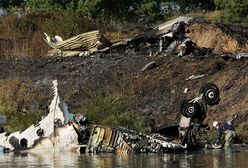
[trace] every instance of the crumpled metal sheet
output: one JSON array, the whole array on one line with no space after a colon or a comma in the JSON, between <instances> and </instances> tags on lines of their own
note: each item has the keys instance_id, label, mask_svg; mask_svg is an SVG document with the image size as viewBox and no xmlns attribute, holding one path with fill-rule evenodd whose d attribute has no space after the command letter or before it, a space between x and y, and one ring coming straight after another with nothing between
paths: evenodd
<instances>
[{"instance_id":1,"label":"crumpled metal sheet","mask_svg":"<svg viewBox=\"0 0 248 168\"><path fill-rule=\"evenodd\" d=\"M46 34L46 39L44 39L52 48L61 50L62 51L80 51L89 50L98 46L99 42L100 35L98 30L96 30L94 31L86 32L70 38L63 41L57 41L56 38L54 42L51 38L51 37Z\"/></svg>"},{"instance_id":2,"label":"crumpled metal sheet","mask_svg":"<svg viewBox=\"0 0 248 168\"><path fill-rule=\"evenodd\" d=\"M184 150L186 148L180 144L176 143L174 143L169 139L160 135L161 134L154 134L148 135L136 132L136 131L131 130L121 127L115 128L107 127L96 125L94 125L92 129L90 138L87 147L87 152L92 153L110 152L119 153L147 153L145 152L154 153L162 153L170 151Z\"/></svg>"},{"instance_id":3,"label":"crumpled metal sheet","mask_svg":"<svg viewBox=\"0 0 248 168\"><path fill-rule=\"evenodd\" d=\"M177 31L178 29L179 28L174 26L179 23L183 23L188 24L195 18L191 17L183 17L181 16L176 18L163 23L147 31L146 31L137 37L141 37L149 38L153 37L155 38L165 36L170 36L172 37L176 29ZM171 35L172 30L174 30L172 34ZM135 38L137 38L136 36ZM171 34L168 34L169 33Z\"/></svg>"},{"instance_id":4,"label":"crumpled metal sheet","mask_svg":"<svg viewBox=\"0 0 248 168\"><path fill-rule=\"evenodd\" d=\"M193 80L201 78L205 76L206 75L203 74L199 75L193 75L189 76L186 80Z\"/></svg>"}]
</instances>

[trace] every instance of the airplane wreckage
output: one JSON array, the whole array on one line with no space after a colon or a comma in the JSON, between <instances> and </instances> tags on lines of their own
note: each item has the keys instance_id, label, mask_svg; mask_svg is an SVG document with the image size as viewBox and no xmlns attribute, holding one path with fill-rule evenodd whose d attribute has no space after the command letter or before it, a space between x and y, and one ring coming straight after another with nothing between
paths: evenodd
<instances>
[{"instance_id":1,"label":"airplane wreckage","mask_svg":"<svg viewBox=\"0 0 248 168\"><path fill-rule=\"evenodd\" d=\"M74 115L69 112L67 104L59 97L57 80L53 80L53 90L54 96L49 108L49 113L43 118L36 125L32 125L24 131L11 133L4 132L0 134L0 147L3 152L27 152L52 151L69 151L73 150L83 153L145 153L160 153L182 151L198 146L196 138L199 128L207 114L207 105L212 106L218 104L219 100L219 90L217 86L210 83L203 86L200 90L200 96L184 102L181 109L181 119L179 125L179 136L180 142L173 142L171 138L165 137L159 134L154 133L149 135L141 133L122 127L116 127L116 128L97 125L90 126L90 123L86 117L82 115Z\"/></svg>"},{"instance_id":2,"label":"airplane wreckage","mask_svg":"<svg viewBox=\"0 0 248 168\"><path fill-rule=\"evenodd\" d=\"M194 147L199 146L197 142L196 137L199 131L199 128L207 114L207 106L217 105L219 101L219 90L217 86L213 84L206 84L200 90L199 96L193 99L183 102L181 109L181 117L179 125L179 141L175 142L170 138L157 134L143 134L126 128L120 127L115 128L97 125L90 126L90 123L86 117L82 115L74 115L70 113L67 104L59 97L58 90L58 83L55 79L53 86L54 97L49 107L49 113L35 125L32 125L24 131L15 132L10 134L6 132L0 133L0 149L5 152L12 151L16 151L33 152L45 150L59 151L68 150L75 150L84 153L115 152L113 153L159 153L181 151ZM141 51L151 55L159 52L168 55L175 55L179 56L190 55L198 56L211 54L211 49L200 48L189 39L186 35L186 31L185 26L194 19L190 17L179 17L148 30L131 39L120 40L116 42L112 42L101 34L97 30L80 34L71 38L64 40L59 36L52 37L46 34L44 39L53 50L48 54L54 56L84 56L96 52L118 52Z\"/></svg>"},{"instance_id":3,"label":"airplane wreckage","mask_svg":"<svg viewBox=\"0 0 248 168\"><path fill-rule=\"evenodd\" d=\"M130 39L125 39L112 42L103 35L97 30L92 31L80 34L71 38L64 40L59 36L57 35L53 37L46 34L44 39L46 42L53 50L48 51L47 55L52 56L61 56L65 57L70 56L84 56L89 55L96 52L113 53L133 52L141 51L147 53L145 54L153 55L157 53L162 53L166 55L177 56L191 55L196 56L203 56L212 54L212 49L206 48L201 48L191 41L186 35L186 26L195 20L191 17L179 17L159 25L153 28L148 29L135 37Z\"/></svg>"}]
</instances>

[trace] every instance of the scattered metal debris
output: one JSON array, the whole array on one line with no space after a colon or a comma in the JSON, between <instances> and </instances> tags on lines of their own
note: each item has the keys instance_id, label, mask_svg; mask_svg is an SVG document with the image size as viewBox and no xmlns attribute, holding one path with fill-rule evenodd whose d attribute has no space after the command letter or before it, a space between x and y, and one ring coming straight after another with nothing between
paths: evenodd
<instances>
[{"instance_id":1,"label":"scattered metal debris","mask_svg":"<svg viewBox=\"0 0 248 168\"><path fill-rule=\"evenodd\" d=\"M193 18L191 17L179 17L177 18L176 18L161 24L151 29L150 29L139 35L135 38L133 39L142 38L140 37L149 38L157 38L165 36L169 37L173 37L174 32L180 32L179 29L180 28L185 28L180 26L182 26L182 24L188 24L193 21ZM170 33L172 34L167 34Z\"/></svg>"},{"instance_id":2,"label":"scattered metal debris","mask_svg":"<svg viewBox=\"0 0 248 168\"><path fill-rule=\"evenodd\" d=\"M25 130L21 132L20 131L12 133L9 135L5 132L0 134L0 146L1 146L12 151L21 150L33 151L34 150L60 150L64 148L70 149L72 148L76 148L78 144L78 137L77 133L73 127L73 126L69 124L73 119L73 115L68 111L68 107L65 102L61 100L59 96L57 88L58 84L56 79L53 83L53 87L54 97L49 107L49 112L47 116L42 119L39 123L35 125L31 125L30 127Z\"/></svg>"},{"instance_id":3,"label":"scattered metal debris","mask_svg":"<svg viewBox=\"0 0 248 168\"><path fill-rule=\"evenodd\" d=\"M212 49L200 48L188 38L186 36L186 25L193 21L193 17L179 17L159 25L146 31L131 39L125 39L120 41L112 42L104 36L100 34L98 30L81 34L63 41L61 37L57 36L51 38L50 36L45 33L45 40L52 48L57 49L49 53L49 55L72 56L77 55L84 56L97 51L100 52L112 52L110 53L118 52L128 52L132 51L136 52L141 51L147 54L156 53L162 53L165 55L178 56L191 55L196 56L203 55L207 55L211 54Z\"/></svg>"},{"instance_id":4,"label":"scattered metal debris","mask_svg":"<svg viewBox=\"0 0 248 168\"><path fill-rule=\"evenodd\" d=\"M234 53L236 54L230 53L225 53L221 55L222 58L226 60L231 59L229 58L239 59L244 58L248 58L248 53Z\"/></svg>"},{"instance_id":5,"label":"scattered metal debris","mask_svg":"<svg viewBox=\"0 0 248 168\"><path fill-rule=\"evenodd\" d=\"M142 51L148 50L150 54L151 52L156 53L156 52L160 53L164 53L165 55L178 56L190 55L191 54L195 56L203 55L207 55L211 54L211 49L201 48L199 47L188 38L186 36L186 25L193 21L193 18L189 17L180 17L164 23L154 28L148 30L144 32L130 40L127 44L127 47L135 48L135 52L136 51L144 50Z\"/></svg>"},{"instance_id":6,"label":"scattered metal debris","mask_svg":"<svg viewBox=\"0 0 248 168\"><path fill-rule=\"evenodd\" d=\"M55 150L70 150L83 151L87 153L99 153L103 152L122 153L162 153L180 151L184 151L190 146L196 146L196 135L201 124L206 116L207 110L206 105L217 105L219 101L219 91L217 86L211 83L205 84L200 90L200 96L183 103L181 110L182 113L179 125L179 134L180 142L173 142L172 139L165 137L159 134L144 134L122 127L117 127L115 128L95 125L90 129L90 122L87 117L81 114L74 115L70 113L66 104L59 96L57 88L58 84L56 79L53 83L53 89L54 97L49 107L49 114L41 120L38 124L32 125L21 133L20 131L9 134L5 132L0 133L0 151L20 151L31 152Z\"/></svg>"},{"instance_id":7,"label":"scattered metal debris","mask_svg":"<svg viewBox=\"0 0 248 168\"><path fill-rule=\"evenodd\" d=\"M204 74L200 75L193 75L189 76L186 80L193 80L201 78L205 76Z\"/></svg>"},{"instance_id":8,"label":"scattered metal debris","mask_svg":"<svg viewBox=\"0 0 248 168\"><path fill-rule=\"evenodd\" d=\"M156 67L157 65L156 66L156 61L151 61L153 62L150 62L143 67L142 70L143 71L149 70Z\"/></svg>"},{"instance_id":9,"label":"scattered metal debris","mask_svg":"<svg viewBox=\"0 0 248 168\"><path fill-rule=\"evenodd\" d=\"M62 56L71 56L78 55L83 52L83 53L86 51L92 51L90 52L97 51L98 46L100 37L101 37L98 30L93 31L80 34L71 38L67 39L63 41L61 37L60 39L59 36L51 37L45 33L46 38L43 39L49 44L49 46L61 52Z\"/></svg>"},{"instance_id":10,"label":"scattered metal debris","mask_svg":"<svg viewBox=\"0 0 248 168\"><path fill-rule=\"evenodd\" d=\"M163 153L171 151L176 151L185 150L185 146L180 145L182 144L174 143L169 139L160 135L161 134L154 134L148 135L136 132L137 131L130 130L122 127L114 128L107 127L96 125L92 128L90 139L89 142L87 146L87 152L92 153L108 152L121 153Z\"/></svg>"},{"instance_id":11,"label":"scattered metal debris","mask_svg":"<svg viewBox=\"0 0 248 168\"><path fill-rule=\"evenodd\" d=\"M185 147L178 143L173 142L169 139L158 134L147 135L121 127L114 128L95 125L91 128L87 117L81 114L74 115L68 111L68 107L64 101L59 96L57 79L53 83L53 89L54 97L49 107L49 112L38 124L32 125L21 133L20 131L9 134L6 132L0 133L0 150L7 151L20 151L31 152L55 150L73 150L80 151L83 147L86 152L98 153L102 152L129 153L143 153L147 152L158 153L162 153L172 151L185 150Z\"/></svg>"}]
</instances>

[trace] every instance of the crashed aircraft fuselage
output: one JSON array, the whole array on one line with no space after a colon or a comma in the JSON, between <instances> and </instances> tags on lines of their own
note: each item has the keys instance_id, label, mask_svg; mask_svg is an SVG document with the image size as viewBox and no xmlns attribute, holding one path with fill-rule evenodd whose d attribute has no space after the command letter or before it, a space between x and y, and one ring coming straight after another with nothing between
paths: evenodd
<instances>
[{"instance_id":1,"label":"crashed aircraft fuselage","mask_svg":"<svg viewBox=\"0 0 248 168\"><path fill-rule=\"evenodd\" d=\"M49 107L49 111L48 115L41 120L37 125L32 125L24 131L20 132L14 132L9 135L5 132L0 134L0 146L1 146L12 151L19 150L39 150L43 149L56 150L62 148L69 148L74 147L78 145L78 136L73 126L68 124L69 121L72 116L73 115L69 113L67 105L59 98L57 86L58 85L57 80L53 81L53 85L54 97ZM61 126L54 122L55 120L60 122Z\"/></svg>"},{"instance_id":2,"label":"crashed aircraft fuselage","mask_svg":"<svg viewBox=\"0 0 248 168\"><path fill-rule=\"evenodd\" d=\"M92 128L90 134L89 128L83 125L89 123L85 119L80 122L77 117L70 113L65 102L60 99L57 86L59 86L56 79L53 83L53 87L54 97L49 107L49 114L41 120L38 124L32 126L21 132L14 132L9 135L5 132L0 134L0 146L11 151L23 151L27 152L50 151L55 151L72 150L81 151L80 147L83 147L85 152L90 153L108 152L121 153L139 153L150 152L157 153L171 151L184 150L186 146L176 143L174 143L169 139L160 135L148 135L139 133L135 131L120 127L121 128L114 128L95 125Z\"/></svg>"},{"instance_id":3,"label":"crashed aircraft fuselage","mask_svg":"<svg viewBox=\"0 0 248 168\"><path fill-rule=\"evenodd\" d=\"M65 102L60 99L57 86L59 86L56 79L53 83L53 87L54 97L49 107L49 114L41 120L38 124L32 126L21 132L14 132L9 135L5 132L0 134L0 146L11 151L23 151L27 152L48 151L61 151L70 150L81 151L80 147L83 147L85 152L90 153L110 152L117 153L160 153L182 151L186 149L187 145L194 145L194 135L198 125L205 119L206 109L199 109L203 100L209 104L207 105L216 105L219 101L219 91L216 85L212 84L206 85L202 90L200 96L185 103L182 107L182 115L179 130L181 138L181 143L172 142L172 139L166 138L159 134L149 134L151 135L144 134L122 127L115 128L96 125L93 126L90 131L87 125L89 123L85 117L79 119L77 115L75 116L69 112L68 107ZM198 113L202 111L204 113Z\"/></svg>"}]
</instances>

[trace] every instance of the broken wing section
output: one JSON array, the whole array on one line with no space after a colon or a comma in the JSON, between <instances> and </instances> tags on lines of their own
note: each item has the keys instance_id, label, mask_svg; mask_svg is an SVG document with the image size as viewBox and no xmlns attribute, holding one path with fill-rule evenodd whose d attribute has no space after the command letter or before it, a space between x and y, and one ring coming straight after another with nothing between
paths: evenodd
<instances>
[{"instance_id":1,"label":"broken wing section","mask_svg":"<svg viewBox=\"0 0 248 168\"><path fill-rule=\"evenodd\" d=\"M49 111L48 115L43 118L37 125L32 125L28 128L22 132L16 132L6 136L6 133L0 134L0 145L11 150L28 149L32 148L36 145L38 147L32 150L38 149L42 146L44 150L45 149L58 148L62 148L66 147L70 145L74 145L78 144L78 136L76 132L73 128L73 126L66 125L69 121L73 119L74 116L69 111L68 107L65 102L60 99L58 92L58 84L57 80L53 80L53 92L54 96L52 101L49 107ZM41 145L45 143L46 145ZM55 121L57 121L56 123L55 125Z\"/></svg>"}]
</instances>

